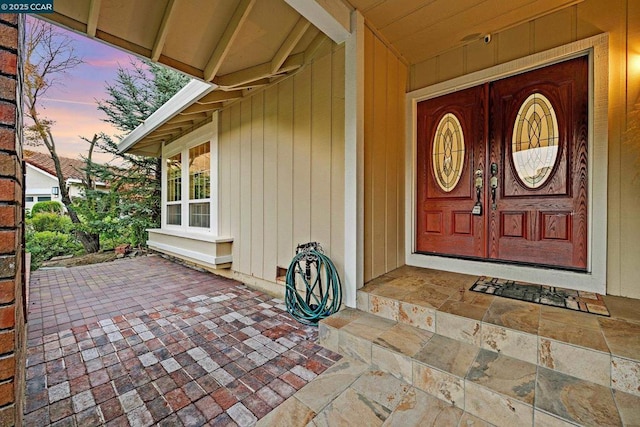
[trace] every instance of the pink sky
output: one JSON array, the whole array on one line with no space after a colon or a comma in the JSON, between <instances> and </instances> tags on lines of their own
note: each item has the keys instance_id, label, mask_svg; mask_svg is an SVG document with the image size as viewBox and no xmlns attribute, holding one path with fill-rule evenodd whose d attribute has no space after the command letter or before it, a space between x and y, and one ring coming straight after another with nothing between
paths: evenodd
<instances>
[{"instance_id":1,"label":"pink sky","mask_svg":"<svg viewBox=\"0 0 640 427\"><path fill-rule=\"evenodd\" d=\"M94 134L104 132L112 136L123 133L103 121L106 115L97 109L97 100L106 99L105 87L107 82L114 83L119 65L129 69L132 61L139 61L135 57L115 48L81 35L62 29L75 41L75 48L84 62L66 74L64 78L64 86L52 87L42 99L43 112L46 117L56 122L52 129L52 133L55 139L59 156L74 158L87 154L88 143L81 139L81 136L91 139ZM111 155L94 152L94 161L107 162L111 160ZM25 147L28 149L47 152L45 147ZM34 18L28 17L27 25Z\"/></svg>"}]
</instances>

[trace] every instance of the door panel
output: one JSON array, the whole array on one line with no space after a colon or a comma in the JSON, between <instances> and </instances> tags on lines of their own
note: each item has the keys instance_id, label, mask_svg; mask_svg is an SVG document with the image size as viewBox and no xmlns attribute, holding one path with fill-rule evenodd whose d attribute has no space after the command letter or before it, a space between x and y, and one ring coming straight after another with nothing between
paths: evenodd
<instances>
[{"instance_id":1,"label":"door panel","mask_svg":"<svg viewBox=\"0 0 640 427\"><path fill-rule=\"evenodd\" d=\"M489 256L496 259L583 269L587 268L587 139L588 117L588 57L582 57L491 83L490 142L490 162L498 165L498 187L496 193L496 209L490 211L489 232Z\"/></svg>"},{"instance_id":2,"label":"door panel","mask_svg":"<svg viewBox=\"0 0 640 427\"><path fill-rule=\"evenodd\" d=\"M486 152L485 136L486 102L485 87L477 87L421 102L417 106L418 121L417 138L417 225L416 246L417 252L479 257L486 257L485 225L483 216L470 215L477 198L474 183L474 171L479 168L483 171ZM480 200L484 205L485 194L481 193Z\"/></svg>"},{"instance_id":3,"label":"door panel","mask_svg":"<svg viewBox=\"0 0 640 427\"><path fill-rule=\"evenodd\" d=\"M417 195L416 248L417 252L490 259L584 270L587 266L587 200L588 58L582 57L419 103L417 110ZM480 170L482 187L479 198L476 193L476 173ZM478 200L482 206L482 215L473 215L472 210ZM462 138L465 146L464 155L454 149Z\"/></svg>"}]
</instances>

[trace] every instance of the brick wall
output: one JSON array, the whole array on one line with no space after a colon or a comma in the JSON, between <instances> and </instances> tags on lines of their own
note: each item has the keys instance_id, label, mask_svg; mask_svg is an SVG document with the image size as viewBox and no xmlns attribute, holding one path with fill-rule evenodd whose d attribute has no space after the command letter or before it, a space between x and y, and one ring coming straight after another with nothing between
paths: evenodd
<instances>
[{"instance_id":1,"label":"brick wall","mask_svg":"<svg viewBox=\"0 0 640 427\"><path fill-rule=\"evenodd\" d=\"M20 94L22 85L19 46L24 25L24 17L14 14L0 14L0 426L21 425L24 390L25 355L25 312L24 299L25 295L23 235L24 227L23 192L22 131L22 106Z\"/></svg>"}]
</instances>

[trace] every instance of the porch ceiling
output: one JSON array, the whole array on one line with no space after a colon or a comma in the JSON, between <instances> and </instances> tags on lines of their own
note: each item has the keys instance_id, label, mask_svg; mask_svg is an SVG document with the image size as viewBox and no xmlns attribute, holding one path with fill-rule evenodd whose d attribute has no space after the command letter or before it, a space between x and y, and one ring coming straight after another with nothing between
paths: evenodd
<instances>
[{"instance_id":1,"label":"porch ceiling","mask_svg":"<svg viewBox=\"0 0 640 427\"><path fill-rule=\"evenodd\" d=\"M204 98L194 100L152 131L136 144L137 154L158 155L161 142L171 140L210 118L213 112L229 102L242 96L248 90L265 85L300 68L327 37L283 0L55 0L55 13L40 17L156 62L169 66L211 84L213 92L204 90Z\"/></svg>"},{"instance_id":2,"label":"porch ceiling","mask_svg":"<svg viewBox=\"0 0 640 427\"><path fill-rule=\"evenodd\" d=\"M310 60L328 36L340 43L348 33L350 9L359 9L372 26L382 35L409 64L414 64L450 49L479 40L487 33L494 33L582 1L576 0L259 0L55 0L55 12L41 17L151 60L174 68L212 85L209 89L198 88L199 94L178 105L174 104L172 114L165 114L129 141L128 151L137 154L157 156L163 143L172 140L211 119L213 112L256 88L269 84L297 70Z\"/></svg>"},{"instance_id":3,"label":"porch ceiling","mask_svg":"<svg viewBox=\"0 0 640 427\"><path fill-rule=\"evenodd\" d=\"M579 2L584 0L405 0L347 0L352 7L359 10L364 16L410 64L415 64L448 50L482 39L486 34L500 31Z\"/></svg>"}]
</instances>

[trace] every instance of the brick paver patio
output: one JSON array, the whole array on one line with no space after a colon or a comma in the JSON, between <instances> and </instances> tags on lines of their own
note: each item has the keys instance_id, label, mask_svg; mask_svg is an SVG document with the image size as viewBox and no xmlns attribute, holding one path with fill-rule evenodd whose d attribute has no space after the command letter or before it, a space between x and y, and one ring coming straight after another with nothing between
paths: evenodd
<instances>
[{"instance_id":1,"label":"brick paver patio","mask_svg":"<svg viewBox=\"0 0 640 427\"><path fill-rule=\"evenodd\" d=\"M151 256L102 264L64 269L38 270L32 275L29 308L27 378L25 424L29 426L56 425L98 426L144 426L154 424L175 426L226 425L250 426L334 363L341 357L316 344L317 329L299 324L288 315L282 301L250 289L238 282L187 268L157 256Z\"/></svg>"}]
</instances>

